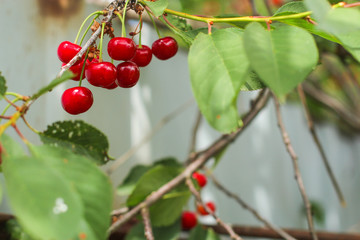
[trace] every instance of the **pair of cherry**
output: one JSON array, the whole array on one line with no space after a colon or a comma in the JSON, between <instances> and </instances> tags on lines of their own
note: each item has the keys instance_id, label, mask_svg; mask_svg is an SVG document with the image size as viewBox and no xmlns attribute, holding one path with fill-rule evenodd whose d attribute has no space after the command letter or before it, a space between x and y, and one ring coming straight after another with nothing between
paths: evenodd
<instances>
[{"instance_id":1,"label":"pair of cherry","mask_svg":"<svg viewBox=\"0 0 360 240\"><path fill-rule=\"evenodd\" d=\"M151 49L145 45L136 45L132 39L123 37L115 37L110 40L107 49L109 56L113 59L119 61L123 61L115 67L114 63L102 61L95 57L90 63L89 59L85 61L84 57L74 64L70 69L75 75L74 80L79 81L81 77L81 73L84 67L85 73L81 80L85 77L91 85L108 89L113 89L117 87L128 88L133 87L138 82L140 75L139 67L145 67L152 61L152 55L161 60L166 60L172 57L177 53L178 47L176 40L171 37L160 38L153 43ZM64 92L61 99L63 108L69 113L74 115L86 112L93 105L93 97L91 92L88 88L80 86L68 89ZM81 49L80 46L67 41L60 43L58 50L58 56L65 66Z\"/></svg>"},{"instance_id":2,"label":"pair of cherry","mask_svg":"<svg viewBox=\"0 0 360 240\"><path fill-rule=\"evenodd\" d=\"M181 217L182 229L186 230L190 230L191 229L197 225L197 216L195 212L189 211L184 211ZM191 177L196 180L201 189L202 188L207 184L207 180L206 176L198 172L194 172ZM206 210L205 206L198 204L197 207L197 211L200 215L205 216L211 214ZM215 212L216 208L215 204L211 201L205 203L206 207L213 212Z\"/></svg>"}]
</instances>

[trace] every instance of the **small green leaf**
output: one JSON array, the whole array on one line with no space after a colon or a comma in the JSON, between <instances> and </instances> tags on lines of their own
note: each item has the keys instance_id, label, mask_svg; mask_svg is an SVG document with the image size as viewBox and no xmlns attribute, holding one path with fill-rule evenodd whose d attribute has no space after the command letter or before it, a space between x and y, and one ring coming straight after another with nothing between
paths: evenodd
<instances>
[{"instance_id":1,"label":"small green leaf","mask_svg":"<svg viewBox=\"0 0 360 240\"><path fill-rule=\"evenodd\" d=\"M167 8L168 4L168 0L158 0L154 2L148 1L144 1L147 6L149 7L156 17L157 17L163 14L165 9Z\"/></svg>"},{"instance_id":2,"label":"small green leaf","mask_svg":"<svg viewBox=\"0 0 360 240\"><path fill-rule=\"evenodd\" d=\"M0 71L0 100L4 97L7 90L6 81L4 77L2 75Z\"/></svg>"},{"instance_id":3,"label":"small green leaf","mask_svg":"<svg viewBox=\"0 0 360 240\"><path fill-rule=\"evenodd\" d=\"M307 10L303 2L299 1L295 1L297 2L290 2L282 6L278 9L274 15L274 16L283 15L284 13L288 14L292 14L297 13L306 12Z\"/></svg>"},{"instance_id":4,"label":"small green leaf","mask_svg":"<svg viewBox=\"0 0 360 240\"><path fill-rule=\"evenodd\" d=\"M200 110L211 126L220 131L226 133L233 131L242 124L238 113L236 105L236 100L241 87L247 79L249 68L249 63L247 59L243 45L243 31L237 28L219 29L210 35L200 33L191 46L189 54L189 65L192 88Z\"/></svg>"},{"instance_id":5,"label":"small green leaf","mask_svg":"<svg viewBox=\"0 0 360 240\"><path fill-rule=\"evenodd\" d=\"M121 196L126 196L131 194L135 188L136 185L139 179L152 167L149 166L141 165L137 165L132 168L127 176L121 185L118 186L117 190L117 194L119 194Z\"/></svg>"},{"instance_id":6,"label":"small green leaf","mask_svg":"<svg viewBox=\"0 0 360 240\"><path fill-rule=\"evenodd\" d=\"M181 232L180 226L180 220L177 220L176 222L171 225L164 227L154 227L152 228L154 236L154 239L159 240L177 240ZM143 223L139 223L130 230L125 239L126 240L146 240L144 233L144 225Z\"/></svg>"},{"instance_id":7,"label":"small green leaf","mask_svg":"<svg viewBox=\"0 0 360 240\"><path fill-rule=\"evenodd\" d=\"M52 90L53 88L62 83L68 80L75 76L74 75L71 71L68 70L64 72L63 75L57 78L56 78L52 81L46 86L40 89L37 93L32 96L31 95L31 99L35 99L39 97L47 92Z\"/></svg>"},{"instance_id":8,"label":"small green leaf","mask_svg":"<svg viewBox=\"0 0 360 240\"><path fill-rule=\"evenodd\" d=\"M305 79L317 64L318 60L318 51L314 40L311 34L300 28L286 25L280 26L271 31L267 31L259 23L252 23L245 29L244 40L245 49L252 68L259 76L266 85L279 97L283 97Z\"/></svg>"},{"instance_id":9,"label":"small green leaf","mask_svg":"<svg viewBox=\"0 0 360 240\"><path fill-rule=\"evenodd\" d=\"M109 145L107 137L100 131L94 127L80 120L73 121L68 121L56 122L48 126L46 130L40 134L41 140L43 143L53 145L59 147L65 147L78 154L80 154L92 159L98 164L102 164L106 163L109 159L108 154Z\"/></svg>"},{"instance_id":10,"label":"small green leaf","mask_svg":"<svg viewBox=\"0 0 360 240\"><path fill-rule=\"evenodd\" d=\"M220 240L220 237L210 228L205 228L200 225L198 225L193 229L191 230L190 235L188 239L189 240Z\"/></svg>"}]
</instances>

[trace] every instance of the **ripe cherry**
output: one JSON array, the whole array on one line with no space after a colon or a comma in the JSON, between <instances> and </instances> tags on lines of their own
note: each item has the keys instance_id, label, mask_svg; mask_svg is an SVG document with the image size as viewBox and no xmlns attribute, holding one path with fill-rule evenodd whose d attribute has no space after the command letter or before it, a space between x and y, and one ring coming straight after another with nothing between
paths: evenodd
<instances>
[{"instance_id":1,"label":"ripe cherry","mask_svg":"<svg viewBox=\"0 0 360 240\"><path fill-rule=\"evenodd\" d=\"M207 184L207 180L206 176L200 173L196 172L195 171L192 175L192 176L198 183L198 184L201 188L205 186Z\"/></svg>"},{"instance_id":2,"label":"ripe cherry","mask_svg":"<svg viewBox=\"0 0 360 240\"><path fill-rule=\"evenodd\" d=\"M132 39L123 37L115 37L110 40L108 44L107 50L110 57L115 60L121 60L125 61L129 60L135 55L136 49L136 45Z\"/></svg>"},{"instance_id":3,"label":"ripe cherry","mask_svg":"<svg viewBox=\"0 0 360 240\"><path fill-rule=\"evenodd\" d=\"M197 206L197 210L201 215L206 216L204 215L209 215L209 214L208 210L207 212L204 206L203 205L199 205ZM210 211L211 209L211 212L215 212L216 208L214 203L210 201L204 204L209 208Z\"/></svg>"},{"instance_id":4,"label":"ripe cherry","mask_svg":"<svg viewBox=\"0 0 360 240\"><path fill-rule=\"evenodd\" d=\"M134 62L136 64L140 67L144 67L148 65L151 62L152 58L152 53L151 49L147 46L146 45L142 45L140 48L139 45L137 45L136 52L134 56L130 61Z\"/></svg>"},{"instance_id":5,"label":"ripe cherry","mask_svg":"<svg viewBox=\"0 0 360 240\"><path fill-rule=\"evenodd\" d=\"M116 82L120 87L125 88L129 88L134 86L138 82L140 75L139 67L134 63L132 62L123 62L118 65L116 69L117 69L117 77Z\"/></svg>"},{"instance_id":6,"label":"ripe cherry","mask_svg":"<svg viewBox=\"0 0 360 240\"><path fill-rule=\"evenodd\" d=\"M156 40L152 45L152 52L158 59L162 60L166 60L172 57L177 53L178 49L178 45L175 39L171 37L166 37Z\"/></svg>"},{"instance_id":7,"label":"ripe cherry","mask_svg":"<svg viewBox=\"0 0 360 240\"><path fill-rule=\"evenodd\" d=\"M100 62L94 61L94 63L91 63L87 68L85 72L86 77L89 83L94 86L101 87L106 87L112 85L115 81L117 76L117 72L116 68L112 63L108 62Z\"/></svg>"},{"instance_id":8,"label":"ripe cherry","mask_svg":"<svg viewBox=\"0 0 360 240\"><path fill-rule=\"evenodd\" d=\"M281 6L283 4L283 0L272 0L273 5L277 6Z\"/></svg>"},{"instance_id":9,"label":"ripe cherry","mask_svg":"<svg viewBox=\"0 0 360 240\"><path fill-rule=\"evenodd\" d=\"M75 75L72 79L72 80L79 81L80 79L81 74L84 62L84 58L82 61L81 59L81 62L70 67L69 70L75 74ZM85 70L86 71L87 68L90 63L87 59L85 66ZM82 79L86 78L85 77L85 72L84 73ZM66 65L66 63L63 63L62 66Z\"/></svg>"},{"instance_id":10,"label":"ripe cherry","mask_svg":"<svg viewBox=\"0 0 360 240\"><path fill-rule=\"evenodd\" d=\"M78 45L70 42L69 41L65 41L59 44L57 51L58 57L63 63L67 63L81 50L81 46ZM81 60L81 59L75 63L76 64L78 64Z\"/></svg>"},{"instance_id":11,"label":"ripe cherry","mask_svg":"<svg viewBox=\"0 0 360 240\"><path fill-rule=\"evenodd\" d=\"M118 86L116 82L116 80L114 83L108 86L102 88L105 88L111 90L117 88Z\"/></svg>"},{"instance_id":12,"label":"ripe cherry","mask_svg":"<svg viewBox=\"0 0 360 240\"><path fill-rule=\"evenodd\" d=\"M191 229L197 225L197 218L195 213L190 211L184 211L182 214L181 221L182 225L182 229L186 230L190 230Z\"/></svg>"},{"instance_id":13,"label":"ripe cherry","mask_svg":"<svg viewBox=\"0 0 360 240\"><path fill-rule=\"evenodd\" d=\"M88 88L84 87L74 87L69 89L65 90L61 98L61 102L64 109L64 110L70 114L76 115L82 113L87 112L85 111L89 110L93 103L93 97L92 93Z\"/></svg>"}]
</instances>

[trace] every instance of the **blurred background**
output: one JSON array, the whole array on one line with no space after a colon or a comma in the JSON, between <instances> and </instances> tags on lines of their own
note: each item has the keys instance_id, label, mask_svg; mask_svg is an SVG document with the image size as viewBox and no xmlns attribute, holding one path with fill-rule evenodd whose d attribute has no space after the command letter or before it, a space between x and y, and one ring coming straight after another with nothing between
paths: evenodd
<instances>
[{"instance_id":1,"label":"blurred background","mask_svg":"<svg viewBox=\"0 0 360 240\"><path fill-rule=\"evenodd\" d=\"M316 120L316 130L347 202L347 207L341 207L324 167L319 153L308 130L304 113L296 94L291 95L288 101L282 108L285 123L294 147L299 157L299 163L308 195L316 209L316 229L332 231L360 231L360 138L358 134L360 127L360 108L359 65L338 46L332 43L318 40L322 63L309 78L307 95L311 96L311 111ZM141 141L164 117L193 99L190 83L187 62L187 47L181 39L177 38L182 48L174 58L164 62L154 58L148 67L142 69L139 83L134 88L107 90L93 87L84 80L84 85L92 90L95 103L89 111L79 116L70 116L61 108L60 97L65 89L76 86L77 82L71 81L59 86L34 103L27 115L30 123L38 130L45 130L47 125L57 121L69 119L81 119L95 126L108 136L110 144L110 154L118 158L130 148ZM60 69L61 64L57 57L57 47L63 40L73 41L82 22L90 12L102 9L110 1L94 0L28 0L24 1L0 0L1 31L0 46L0 70L7 80L8 90L26 95L32 94L55 78ZM283 227L305 229L307 225L302 200L295 181L291 160L285 149L275 118L274 104L271 100L267 106L238 140L229 147L213 174L232 191L238 194L262 215L276 225ZM133 156L111 175L115 187L122 181L131 167L139 163L148 164L161 158L172 156L183 162L189 154L192 131L198 113L196 102L192 103L165 126ZM253 11L248 0L169 0L169 8L199 15L252 15ZM261 225L254 217L216 189L211 183L202 192L204 200L211 200L216 203L219 215L224 221L244 225ZM197 149L205 148L221 135L202 121L199 131ZM256 0L256 10L261 15L270 15L276 11L278 1ZM141 42L149 46L158 38L151 25L145 24ZM239 111L244 113L249 106L249 100L256 96L256 92L242 92L238 100ZM30 141L40 143L39 137L24 126L19 126ZM138 21L130 17L127 22L127 32L133 31ZM121 24L114 20L115 36L121 35ZM1 206L1 212L10 212L5 198ZM122 205L122 198L116 198L114 208ZM211 223L211 219L203 218L204 223ZM164 30L163 35L172 34Z\"/></svg>"}]
</instances>

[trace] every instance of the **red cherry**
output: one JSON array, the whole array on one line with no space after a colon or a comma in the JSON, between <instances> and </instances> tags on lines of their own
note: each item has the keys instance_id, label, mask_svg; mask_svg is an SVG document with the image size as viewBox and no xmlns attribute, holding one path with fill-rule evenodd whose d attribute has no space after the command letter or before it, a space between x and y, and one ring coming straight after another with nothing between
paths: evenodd
<instances>
[{"instance_id":1,"label":"red cherry","mask_svg":"<svg viewBox=\"0 0 360 240\"><path fill-rule=\"evenodd\" d=\"M136 50L136 46L133 40L129 38L121 37L115 37L110 40L107 48L108 54L112 59L117 60L121 60L126 61L131 59L135 54Z\"/></svg>"},{"instance_id":2,"label":"red cherry","mask_svg":"<svg viewBox=\"0 0 360 240\"><path fill-rule=\"evenodd\" d=\"M198 184L201 188L205 186L207 184L207 180L206 176L200 173L196 172L195 171L192 175L192 176L198 183Z\"/></svg>"},{"instance_id":3,"label":"red cherry","mask_svg":"<svg viewBox=\"0 0 360 240\"><path fill-rule=\"evenodd\" d=\"M129 61L131 61L138 65L140 67L144 67L148 65L151 61L152 57L152 53L151 49L147 46L146 45L142 45L140 48L138 44L137 46L135 56Z\"/></svg>"},{"instance_id":4,"label":"red cherry","mask_svg":"<svg viewBox=\"0 0 360 240\"><path fill-rule=\"evenodd\" d=\"M79 81L80 79L81 73L83 66L84 62L84 58L82 61L81 59L81 62L70 67L69 70L75 74L75 75L72 79L72 80ZM89 64L90 64L89 60L87 60L85 66L85 70L86 70ZM82 79L86 78L85 77L85 71L84 73ZM66 63L63 63L62 66L66 65Z\"/></svg>"},{"instance_id":5,"label":"red cherry","mask_svg":"<svg viewBox=\"0 0 360 240\"><path fill-rule=\"evenodd\" d=\"M108 62L99 62L92 60L95 62L90 64L87 68L85 72L86 77L89 83L94 86L101 87L106 87L111 85L115 82L117 75L116 68L112 63Z\"/></svg>"},{"instance_id":6,"label":"red cherry","mask_svg":"<svg viewBox=\"0 0 360 240\"><path fill-rule=\"evenodd\" d=\"M178 49L178 45L175 39L171 37L166 37L156 40L152 45L152 52L158 59L162 60L166 60L172 57L177 53Z\"/></svg>"},{"instance_id":7,"label":"red cherry","mask_svg":"<svg viewBox=\"0 0 360 240\"><path fill-rule=\"evenodd\" d=\"M104 87L105 88L110 90L113 89L117 88L118 86L116 82L114 82L114 83L108 86Z\"/></svg>"},{"instance_id":8,"label":"red cherry","mask_svg":"<svg viewBox=\"0 0 360 240\"><path fill-rule=\"evenodd\" d=\"M118 65L116 69L117 69L117 78L116 82L120 87L125 88L129 88L134 86L138 82L140 74L139 68L135 63L131 62L123 62Z\"/></svg>"},{"instance_id":9,"label":"red cherry","mask_svg":"<svg viewBox=\"0 0 360 240\"><path fill-rule=\"evenodd\" d=\"M204 215L209 215L209 211L208 213L203 205L199 205L197 206L197 210L201 215L206 216ZM212 211L210 212L215 212L216 208L214 203L210 201L204 204Z\"/></svg>"},{"instance_id":10,"label":"red cherry","mask_svg":"<svg viewBox=\"0 0 360 240\"><path fill-rule=\"evenodd\" d=\"M67 63L81 50L81 46L78 45L70 42L69 41L65 41L59 44L57 52L58 56L58 57L63 63ZM81 59L75 63L76 64L78 64L81 60Z\"/></svg>"},{"instance_id":11,"label":"red cherry","mask_svg":"<svg viewBox=\"0 0 360 240\"><path fill-rule=\"evenodd\" d=\"M182 225L182 229L186 230L190 230L191 229L197 225L197 218L195 213L190 211L184 211L182 214L181 221Z\"/></svg>"},{"instance_id":12,"label":"red cherry","mask_svg":"<svg viewBox=\"0 0 360 240\"><path fill-rule=\"evenodd\" d=\"M273 5L277 6L281 6L283 4L283 0L272 0Z\"/></svg>"},{"instance_id":13,"label":"red cherry","mask_svg":"<svg viewBox=\"0 0 360 240\"><path fill-rule=\"evenodd\" d=\"M92 106L93 102L93 97L92 93L88 88L84 87L75 87L65 90L61 98L61 102L64 109L64 110L70 114L76 115L82 113L86 112Z\"/></svg>"}]
</instances>

